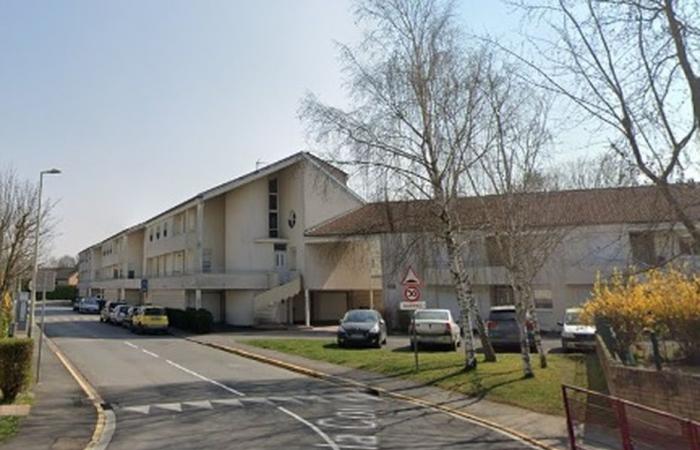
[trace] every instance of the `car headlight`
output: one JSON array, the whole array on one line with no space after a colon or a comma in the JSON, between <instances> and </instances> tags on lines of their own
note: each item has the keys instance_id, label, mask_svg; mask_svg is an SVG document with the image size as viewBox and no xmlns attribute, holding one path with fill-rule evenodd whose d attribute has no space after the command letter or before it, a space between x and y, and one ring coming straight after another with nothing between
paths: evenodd
<instances>
[{"instance_id":1,"label":"car headlight","mask_svg":"<svg viewBox=\"0 0 700 450\"><path fill-rule=\"evenodd\" d=\"M346 331L343 327L342 325L338 327L337 332L339 334L345 334L346 332Z\"/></svg>"},{"instance_id":2,"label":"car headlight","mask_svg":"<svg viewBox=\"0 0 700 450\"><path fill-rule=\"evenodd\" d=\"M379 333L380 329L379 324L377 323L375 323L370 330L371 331L369 332L374 334Z\"/></svg>"}]
</instances>

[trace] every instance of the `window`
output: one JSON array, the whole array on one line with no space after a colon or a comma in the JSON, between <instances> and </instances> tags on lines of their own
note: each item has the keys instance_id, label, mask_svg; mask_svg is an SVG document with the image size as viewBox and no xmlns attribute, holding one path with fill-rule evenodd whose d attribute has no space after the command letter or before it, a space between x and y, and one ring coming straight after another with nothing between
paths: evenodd
<instances>
[{"instance_id":1,"label":"window","mask_svg":"<svg viewBox=\"0 0 700 450\"><path fill-rule=\"evenodd\" d=\"M276 178L268 180L268 234L270 238L275 238L279 237L279 213L278 183Z\"/></svg>"},{"instance_id":2,"label":"window","mask_svg":"<svg viewBox=\"0 0 700 450\"><path fill-rule=\"evenodd\" d=\"M497 241L496 237L487 237L485 241L487 261L489 266L503 266L505 261L504 256L498 241Z\"/></svg>"},{"instance_id":3,"label":"window","mask_svg":"<svg viewBox=\"0 0 700 450\"><path fill-rule=\"evenodd\" d=\"M168 225L166 221L163 225L163 236L164 238L167 237L168 231Z\"/></svg>"},{"instance_id":4,"label":"window","mask_svg":"<svg viewBox=\"0 0 700 450\"><path fill-rule=\"evenodd\" d=\"M514 304L513 297L513 291L511 286L498 285L496 286L492 286L491 297L491 306L506 306Z\"/></svg>"},{"instance_id":5,"label":"window","mask_svg":"<svg viewBox=\"0 0 700 450\"><path fill-rule=\"evenodd\" d=\"M687 237L681 237L683 238L679 238L679 253L682 255L694 255L695 253L693 248L692 239Z\"/></svg>"},{"instance_id":6,"label":"window","mask_svg":"<svg viewBox=\"0 0 700 450\"><path fill-rule=\"evenodd\" d=\"M540 298L536 297L535 300L535 307L538 309L552 309L553 307L553 302L551 298L546 298L544 297Z\"/></svg>"},{"instance_id":7,"label":"window","mask_svg":"<svg viewBox=\"0 0 700 450\"><path fill-rule=\"evenodd\" d=\"M653 233L649 232L631 232L629 235L631 251L634 262L650 265L656 264L657 260Z\"/></svg>"},{"instance_id":8,"label":"window","mask_svg":"<svg viewBox=\"0 0 700 450\"><path fill-rule=\"evenodd\" d=\"M156 229L156 239L160 239L161 232L160 229L161 231L160 224Z\"/></svg>"},{"instance_id":9,"label":"window","mask_svg":"<svg viewBox=\"0 0 700 450\"><path fill-rule=\"evenodd\" d=\"M152 242L154 237L153 230L153 228L149 228L149 241Z\"/></svg>"},{"instance_id":10,"label":"window","mask_svg":"<svg viewBox=\"0 0 700 450\"><path fill-rule=\"evenodd\" d=\"M202 270L203 272L207 273L211 272L212 268L212 249L203 249Z\"/></svg>"},{"instance_id":11,"label":"window","mask_svg":"<svg viewBox=\"0 0 700 450\"><path fill-rule=\"evenodd\" d=\"M287 249L286 244L274 244L275 266L278 269L285 269L287 266L287 252L286 254Z\"/></svg>"}]
</instances>

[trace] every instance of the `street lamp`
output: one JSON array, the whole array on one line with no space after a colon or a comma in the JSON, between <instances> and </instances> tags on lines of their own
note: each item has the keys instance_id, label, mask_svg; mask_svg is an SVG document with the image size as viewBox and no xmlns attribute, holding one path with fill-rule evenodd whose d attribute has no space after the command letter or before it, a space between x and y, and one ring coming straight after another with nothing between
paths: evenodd
<instances>
[{"instance_id":1,"label":"street lamp","mask_svg":"<svg viewBox=\"0 0 700 450\"><path fill-rule=\"evenodd\" d=\"M35 239L34 243L33 260L33 268L30 311L27 333L28 337L32 337L32 329L35 322L35 309L37 285L38 263L39 240L41 225L41 205L42 201L43 179L43 175L54 175L62 173L59 169L53 168L52 169L46 170L40 172L40 179L38 195L38 201L36 217Z\"/></svg>"}]
</instances>

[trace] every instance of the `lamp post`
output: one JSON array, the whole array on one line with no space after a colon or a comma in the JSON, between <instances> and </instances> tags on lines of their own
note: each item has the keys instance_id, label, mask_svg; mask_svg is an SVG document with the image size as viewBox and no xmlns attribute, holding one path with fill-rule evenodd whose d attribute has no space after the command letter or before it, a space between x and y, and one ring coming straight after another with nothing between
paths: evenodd
<instances>
[{"instance_id":1,"label":"lamp post","mask_svg":"<svg viewBox=\"0 0 700 450\"><path fill-rule=\"evenodd\" d=\"M34 246L33 255L33 269L29 318L27 332L28 337L32 337L32 329L35 322L35 309L37 284L38 264L38 259L39 243L41 224L41 208L43 184L43 177L45 174L52 175L59 174L62 172L58 169L55 168L46 170L40 172L40 179L38 195L38 201L36 217Z\"/></svg>"}]
</instances>

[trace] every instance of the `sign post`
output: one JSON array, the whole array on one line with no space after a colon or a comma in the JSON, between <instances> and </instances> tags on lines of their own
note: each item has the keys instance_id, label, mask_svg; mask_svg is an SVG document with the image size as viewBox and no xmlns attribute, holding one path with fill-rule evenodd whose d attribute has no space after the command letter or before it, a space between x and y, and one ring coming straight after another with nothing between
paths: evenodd
<instances>
[{"instance_id":1,"label":"sign post","mask_svg":"<svg viewBox=\"0 0 700 450\"><path fill-rule=\"evenodd\" d=\"M40 373L42 350L42 345L45 334L45 320L46 298L46 292L55 290L56 272L52 270L39 270L37 274L37 284L34 288L42 291L42 303L40 327L41 332L39 337L36 376L36 382L39 383L40 379Z\"/></svg>"},{"instance_id":2,"label":"sign post","mask_svg":"<svg viewBox=\"0 0 700 450\"><path fill-rule=\"evenodd\" d=\"M401 284L404 286L403 293L404 300L400 305L400 310L406 310L413 311L411 323L411 329L415 367L416 373L419 369L418 344L415 317L415 311L419 309L423 309L427 306L425 301L419 301L421 297L421 281L417 274L410 266Z\"/></svg>"}]
</instances>

